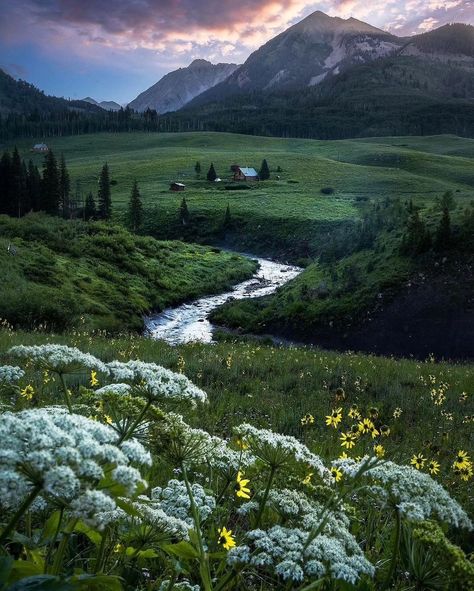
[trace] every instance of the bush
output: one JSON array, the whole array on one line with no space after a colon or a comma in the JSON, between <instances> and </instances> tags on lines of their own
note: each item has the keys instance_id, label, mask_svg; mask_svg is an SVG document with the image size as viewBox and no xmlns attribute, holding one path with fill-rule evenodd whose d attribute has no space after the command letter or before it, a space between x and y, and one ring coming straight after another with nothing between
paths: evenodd
<instances>
[{"instance_id":1,"label":"bush","mask_svg":"<svg viewBox=\"0 0 474 591\"><path fill-rule=\"evenodd\" d=\"M321 189L321 193L325 195L330 195L334 193L334 188L330 187L324 187Z\"/></svg>"}]
</instances>

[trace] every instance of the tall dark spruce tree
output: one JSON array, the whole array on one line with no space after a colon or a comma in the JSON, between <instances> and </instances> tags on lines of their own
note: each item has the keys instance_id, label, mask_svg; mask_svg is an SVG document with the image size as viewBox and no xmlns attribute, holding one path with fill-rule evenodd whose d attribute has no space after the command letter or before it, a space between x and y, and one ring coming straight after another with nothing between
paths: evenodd
<instances>
[{"instance_id":1,"label":"tall dark spruce tree","mask_svg":"<svg viewBox=\"0 0 474 591\"><path fill-rule=\"evenodd\" d=\"M43 168L43 175L41 183L40 204L39 209L53 215L57 215L59 211L61 194L60 193L60 175L56 159L52 151L49 151L45 157Z\"/></svg>"},{"instance_id":2,"label":"tall dark spruce tree","mask_svg":"<svg viewBox=\"0 0 474 591\"><path fill-rule=\"evenodd\" d=\"M259 173L259 179L262 180L268 180L270 177L270 173L267 161L265 158L262 162L261 167Z\"/></svg>"},{"instance_id":3,"label":"tall dark spruce tree","mask_svg":"<svg viewBox=\"0 0 474 591\"><path fill-rule=\"evenodd\" d=\"M11 185L11 157L9 152L5 151L0 160L0 214L10 214L13 208Z\"/></svg>"},{"instance_id":4,"label":"tall dark spruce tree","mask_svg":"<svg viewBox=\"0 0 474 591\"><path fill-rule=\"evenodd\" d=\"M11 184L10 188L11 192L11 208L9 213L10 215L19 217L25 213L24 211L26 192L26 172L17 148L15 146L11 160Z\"/></svg>"},{"instance_id":5,"label":"tall dark spruce tree","mask_svg":"<svg viewBox=\"0 0 474 591\"><path fill-rule=\"evenodd\" d=\"M142 224L143 220L143 208L140 193L138 188L137 181L135 180L130 197L128 209L128 216L127 220L129 229L135 232L139 230Z\"/></svg>"},{"instance_id":6,"label":"tall dark spruce tree","mask_svg":"<svg viewBox=\"0 0 474 591\"><path fill-rule=\"evenodd\" d=\"M211 182L216 181L214 180L218 177L217 176L213 163L211 163L210 167L207 174L207 180Z\"/></svg>"},{"instance_id":7,"label":"tall dark spruce tree","mask_svg":"<svg viewBox=\"0 0 474 591\"><path fill-rule=\"evenodd\" d=\"M89 192L86 198L84 208L84 220L89 221L96 219L97 215L96 206L93 194Z\"/></svg>"},{"instance_id":8,"label":"tall dark spruce tree","mask_svg":"<svg viewBox=\"0 0 474 591\"><path fill-rule=\"evenodd\" d=\"M60 173L60 205L62 214L64 218L69 218L71 214L71 203L70 199L71 183L69 173L67 169L65 160L63 154L61 154L59 169Z\"/></svg>"},{"instance_id":9,"label":"tall dark spruce tree","mask_svg":"<svg viewBox=\"0 0 474 591\"><path fill-rule=\"evenodd\" d=\"M111 220L112 208L111 195L109 171L108 165L106 162L102 168L99 179L98 200L98 205L97 218L103 220Z\"/></svg>"},{"instance_id":10,"label":"tall dark spruce tree","mask_svg":"<svg viewBox=\"0 0 474 591\"><path fill-rule=\"evenodd\" d=\"M41 196L41 176L39 172L38 168L30 159L28 163L27 174L27 179L26 186L27 198L30 208L34 211L38 211L40 206Z\"/></svg>"}]
</instances>

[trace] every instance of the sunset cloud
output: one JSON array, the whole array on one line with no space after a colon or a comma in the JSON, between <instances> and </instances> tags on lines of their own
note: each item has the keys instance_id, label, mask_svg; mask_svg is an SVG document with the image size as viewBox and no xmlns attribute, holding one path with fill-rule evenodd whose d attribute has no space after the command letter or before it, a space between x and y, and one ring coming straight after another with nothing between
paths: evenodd
<instances>
[{"instance_id":1,"label":"sunset cloud","mask_svg":"<svg viewBox=\"0 0 474 591\"><path fill-rule=\"evenodd\" d=\"M187 65L192 59L199 57L220 61L243 62L254 49L313 11L320 10L341 18L355 17L402 36L426 31L452 21L474 22L474 0L346 0L220 0L111 0L100 2L96 0L17 0L3 3L0 25L0 55L8 54L11 62L17 63L16 52L32 51L37 59L64 65L73 58L84 65L85 70L109 66L117 71L128 69L155 78L176 67Z\"/></svg>"}]
</instances>

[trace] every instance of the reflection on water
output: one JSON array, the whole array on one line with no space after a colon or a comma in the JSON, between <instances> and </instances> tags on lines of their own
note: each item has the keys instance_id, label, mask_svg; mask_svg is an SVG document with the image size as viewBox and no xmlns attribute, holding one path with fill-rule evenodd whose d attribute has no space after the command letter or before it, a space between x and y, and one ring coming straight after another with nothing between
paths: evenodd
<instances>
[{"instance_id":1,"label":"reflection on water","mask_svg":"<svg viewBox=\"0 0 474 591\"><path fill-rule=\"evenodd\" d=\"M208 318L211 311L230 300L259 297L273 293L278 288L297 276L303 270L297 267L286 265L255 257L260 264L259 268L251 279L237 285L229 292L206 297L197 300L174 308L169 308L158 314L144 318L147 331L153 338L164 340L171 344L176 344L194 341L211 343L213 327Z\"/></svg>"}]
</instances>

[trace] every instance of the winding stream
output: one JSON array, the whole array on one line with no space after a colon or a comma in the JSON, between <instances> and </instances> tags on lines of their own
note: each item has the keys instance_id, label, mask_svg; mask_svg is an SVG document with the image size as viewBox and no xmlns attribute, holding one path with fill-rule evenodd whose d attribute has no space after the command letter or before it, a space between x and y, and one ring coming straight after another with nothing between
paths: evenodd
<instances>
[{"instance_id":1,"label":"winding stream","mask_svg":"<svg viewBox=\"0 0 474 591\"><path fill-rule=\"evenodd\" d=\"M177 344L191 342L200 342L209 343L213 342L213 326L208 318L211 311L232 299L255 298L273 293L281 286L293 279L303 270L299 267L287 265L256 257L251 257L256 259L260 265L252 278L233 287L231 291L220 294L209 296L172 308L166 309L159 314L151 315L145 318L146 329L152 338L163 340L171 344Z\"/></svg>"}]
</instances>

